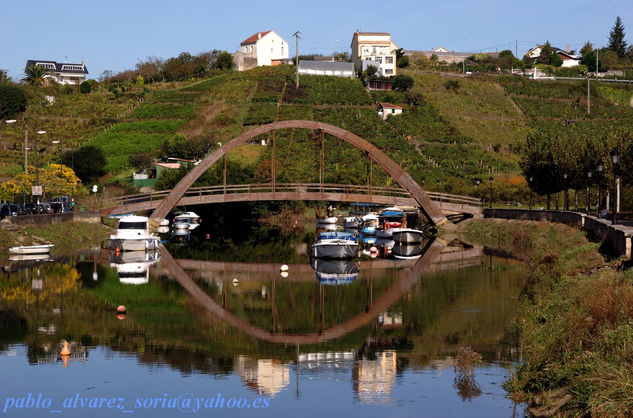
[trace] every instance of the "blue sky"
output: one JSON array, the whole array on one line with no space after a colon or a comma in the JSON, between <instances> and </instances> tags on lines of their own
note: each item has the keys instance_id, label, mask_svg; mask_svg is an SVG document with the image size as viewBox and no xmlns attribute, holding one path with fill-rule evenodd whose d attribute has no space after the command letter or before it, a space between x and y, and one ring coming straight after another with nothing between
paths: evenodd
<instances>
[{"instance_id":1,"label":"blue sky","mask_svg":"<svg viewBox=\"0 0 633 418\"><path fill-rule=\"evenodd\" d=\"M633 43L633 0L538 0L522 1L454 0L443 2L420 0L403 0L392 2L367 0L360 2L321 0L316 1L262 0L221 1L183 0L179 2L160 0L115 0L13 1L3 0L0 21L0 68L8 70L10 78L20 79L27 59L44 59L73 62L84 60L92 78L98 78L104 70L120 71L133 68L138 61L150 56L167 58L185 51L195 53L216 49L236 51L241 41L258 31L273 29L294 46L292 35L298 29L302 34L299 47L301 54L317 53L328 54L334 51L350 51L350 43L354 30L390 32L395 43L406 49L431 49L441 45L453 51L514 50L516 40L520 57L533 45L549 40L553 45L564 49L568 45L577 50L588 40L599 46L607 44L609 32L617 16L622 17L628 43Z\"/></svg>"}]
</instances>

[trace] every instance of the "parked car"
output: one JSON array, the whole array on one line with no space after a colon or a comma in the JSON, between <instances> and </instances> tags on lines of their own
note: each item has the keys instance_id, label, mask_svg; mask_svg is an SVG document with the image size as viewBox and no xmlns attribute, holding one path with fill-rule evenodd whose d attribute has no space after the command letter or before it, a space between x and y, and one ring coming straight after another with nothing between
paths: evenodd
<instances>
[{"instance_id":1,"label":"parked car","mask_svg":"<svg viewBox=\"0 0 633 418\"><path fill-rule=\"evenodd\" d=\"M19 211L18 205L14 205L6 204L0 208L0 220L3 219L8 216L17 216Z\"/></svg>"}]
</instances>

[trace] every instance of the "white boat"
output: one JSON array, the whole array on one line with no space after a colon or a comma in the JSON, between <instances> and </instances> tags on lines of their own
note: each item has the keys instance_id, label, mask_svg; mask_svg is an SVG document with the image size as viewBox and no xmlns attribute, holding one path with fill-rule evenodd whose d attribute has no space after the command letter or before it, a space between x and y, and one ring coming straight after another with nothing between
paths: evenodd
<instances>
[{"instance_id":1,"label":"white boat","mask_svg":"<svg viewBox=\"0 0 633 418\"><path fill-rule=\"evenodd\" d=\"M399 259L405 260L410 259L416 259L420 257L424 252L425 248L421 242L416 244L404 244L394 245L391 250L391 254L394 258Z\"/></svg>"},{"instance_id":2,"label":"white boat","mask_svg":"<svg viewBox=\"0 0 633 418\"><path fill-rule=\"evenodd\" d=\"M346 217L344 218L344 222L343 224L345 229L355 229L359 227L361 223L361 219L359 217L353 216L349 216L351 217Z\"/></svg>"},{"instance_id":3,"label":"white boat","mask_svg":"<svg viewBox=\"0 0 633 418\"><path fill-rule=\"evenodd\" d=\"M334 216L329 216L331 217L319 218L317 219L317 223L320 224L336 224L338 220L338 217Z\"/></svg>"},{"instance_id":4,"label":"white boat","mask_svg":"<svg viewBox=\"0 0 633 418\"><path fill-rule=\"evenodd\" d=\"M376 231L376 236L380 238L387 239L392 239L392 228L401 228L405 222L405 217L404 213L400 208L394 207L389 207L382 210L379 215L379 225Z\"/></svg>"},{"instance_id":5,"label":"white boat","mask_svg":"<svg viewBox=\"0 0 633 418\"><path fill-rule=\"evenodd\" d=\"M54 244L43 244L41 245L37 245L23 246L13 247L9 248L9 253L14 254L26 255L31 254L45 254L49 253L54 246Z\"/></svg>"},{"instance_id":6,"label":"white boat","mask_svg":"<svg viewBox=\"0 0 633 418\"><path fill-rule=\"evenodd\" d=\"M419 243L425 240L427 238L422 231L414 229L406 228L391 228L391 235L394 242L398 244L410 244Z\"/></svg>"},{"instance_id":7,"label":"white boat","mask_svg":"<svg viewBox=\"0 0 633 418\"><path fill-rule=\"evenodd\" d=\"M119 275L119 279L121 284L139 285L149 283L149 267L160 259L160 253L157 251L148 252L144 251L128 251L116 255L111 258L110 266L116 269Z\"/></svg>"},{"instance_id":8,"label":"white boat","mask_svg":"<svg viewBox=\"0 0 633 418\"><path fill-rule=\"evenodd\" d=\"M201 218L194 212L180 212L175 214L172 224L174 230L183 229L187 229L188 231L192 231L197 228L200 224Z\"/></svg>"},{"instance_id":9,"label":"white boat","mask_svg":"<svg viewBox=\"0 0 633 418\"><path fill-rule=\"evenodd\" d=\"M377 214L371 213L363 216L362 218L361 227L361 233L365 235L370 235L375 234L379 219Z\"/></svg>"},{"instance_id":10,"label":"white boat","mask_svg":"<svg viewBox=\"0 0 633 418\"><path fill-rule=\"evenodd\" d=\"M116 234L110 236L110 247L116 249L126 251L145 251L158 249L160 245L160 240L157 236L150 234L148 224L148 218L141 216L128 216L120 219Z\"/></svg>"},{"instance_id":11,"label":"white boat","mask_svg":"<svg viewBox=\"0 0 633 418\"><path fill-rule=\"evenodd\" d=\"M311 247L310 255L317 258L331 258L340 259L353 258L357 251L358 245L356 242L346 239L335 238L333 239L321 239L316 241Z\"/></svg>"}]
</instances>

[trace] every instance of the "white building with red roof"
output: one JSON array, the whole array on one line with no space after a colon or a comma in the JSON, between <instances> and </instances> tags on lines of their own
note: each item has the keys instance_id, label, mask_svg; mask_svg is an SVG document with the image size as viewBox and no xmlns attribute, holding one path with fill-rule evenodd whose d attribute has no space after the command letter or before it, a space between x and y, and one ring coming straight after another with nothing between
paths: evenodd
<instances>
[{"instance_id":1,"label":"white building with red roof","mask_svg":"<svg viewBox=\"0 0 633 418\"><path fill-rule=\"evenodd\" d=\"M265 66L278 65L288 61L289 53L289 47L288 42L281 37L273 30L269 30L264 32L257 32L240 43L240 50L234 54L234 59L237 65L238 71L246 70L258 66Z\"/></svg>"}]
</instances>

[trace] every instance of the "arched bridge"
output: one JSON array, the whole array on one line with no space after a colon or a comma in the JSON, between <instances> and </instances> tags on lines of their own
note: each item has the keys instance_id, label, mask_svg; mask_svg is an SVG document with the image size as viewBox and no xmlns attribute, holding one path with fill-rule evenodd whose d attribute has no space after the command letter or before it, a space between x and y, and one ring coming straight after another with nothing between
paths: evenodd
<instances>
[{"instance_id":1,"label":"arched bridge","mask_svg":"<svg viewBox=\"0 0 633 418\"><path fill-rule=\"evenodd\" d=\"M196 166L171 190L142 194L118 197L105 202L102 215L117 214L154 209L151 219L157 223L165 217L174 206L251 201L278 200L301 200L361 202L419 207L431 224L438 226L448 221L446 215L458 213L477 214L481 212L479 199L447 194L429 194L422 189L408 173L375 146L362 138L346 130L321 122L301 120L290 120L263 125L241 134L217 149L205 158ZM275 162L275 131L282 129L310 129L320 133L320 146L319 183L306 183L280 184L276 183ZM235 148L245 144L257 136L271 132L271 182L264 184L226 185L226 155ZM369 162L369 176L367 185L341 185L324 183L324 134L331 135L347 142L365 153ZM195 181L219 160L224 160L223 184L219 186L191 188ZM372 169L374 161L384 169L402 188L378 187L372 184Z\"/></svg>"}]
</instances>

